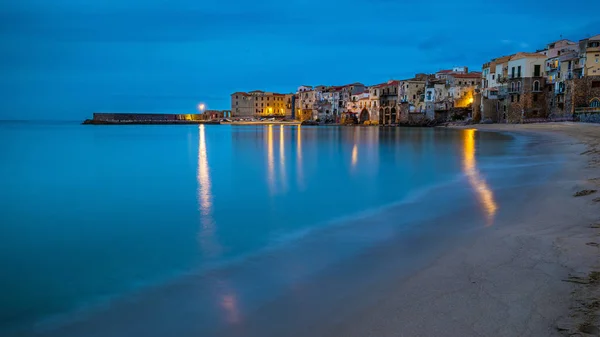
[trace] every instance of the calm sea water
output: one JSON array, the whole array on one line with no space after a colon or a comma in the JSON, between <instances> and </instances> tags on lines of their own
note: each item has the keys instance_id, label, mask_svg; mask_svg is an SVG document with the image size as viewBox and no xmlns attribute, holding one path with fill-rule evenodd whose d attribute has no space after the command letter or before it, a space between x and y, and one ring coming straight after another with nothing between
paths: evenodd
<instances>
[{"instance_id":1,"label":"calm sea water","mask_svg":"<svg viewBox=\"0 0 600 337\"><path fill-rule=\"evenodd\" d=\"M247 308L293 285L337 259L346 259L390 236L412 229L419 221L454 210L458 206L448 201L459 200L475 209L479 226L491 226L501 207L494 189L508 178L502 167L522 165L532 143L504 135L463 130L339 127L258 126L129 126L99 127L70 124L7 123L0 123L0 268L0 333L21 330L49 321L59 321L82 310L91 310L100 305L189 275L206 275L228 267L248 271L231 274L228 285L242 295L225 297L213 304L208 298L202 305L236 310L233 321ZM326 234L335 249L297 269L259 266L261 256L286 256L287 261L298 261L317 252L310 239ZM359 219L379 218L368 227L358 227L350 236L347 230ZM380 219L387 209L404 206L402 216ZM256 283L269 284L269 288L256 295ZM222 316L231 315L231 310L225 310Z\"/></svg>"}]
</instances>

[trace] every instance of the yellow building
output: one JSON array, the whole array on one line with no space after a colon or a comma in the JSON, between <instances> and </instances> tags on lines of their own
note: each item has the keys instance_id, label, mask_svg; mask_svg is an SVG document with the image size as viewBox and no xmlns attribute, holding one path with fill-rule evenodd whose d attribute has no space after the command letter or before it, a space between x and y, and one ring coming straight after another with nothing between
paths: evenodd
<instances>
[{"instance_id":1,"label":"yellow building","mask_svg":"<svg viewBox=\"0 0 600 337\"><path fill-rule=\"evenodd\" d=\"M231 108L233 117L291 117L292 95L283 94L256 90L247 93L245 92L236 92L231 95Z\"/></svg>"},{"instance_id":2,"label":"yellow building","mask_svg":"<svg viewBox=\"0 0 600 337\"><path fill-rule=\"evenodd\" d=\"M585 40L585 57L584 76L600 76L600 35L597 35Z\"/></svg>"}]
</instances>

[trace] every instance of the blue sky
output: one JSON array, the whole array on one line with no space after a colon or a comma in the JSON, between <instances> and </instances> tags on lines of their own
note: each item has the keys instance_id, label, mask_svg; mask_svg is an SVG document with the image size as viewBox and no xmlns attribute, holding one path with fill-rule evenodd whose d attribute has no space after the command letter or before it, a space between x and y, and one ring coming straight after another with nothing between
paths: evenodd
<instances>
[{"instance_id":1,"label":"blue sky","mask_svg":"<svg viewBox=\"0 0 600 337\"><path fill-rule=\"evenodd\" d=\"M359 81L369 85L393 78L407 78L418 72L428 72L459 65L467 65L473 70L480 70L481 64L491 58L519 51L534 51L561 36L575 40L600 33L600 1L584 0L576 2L572 11L566 13L564 1L507 0L490 2L478 0L456 1L434 0L426 1L354 0L331 2L308 0L267 0L259 1L225 0L212 2L193 0L21 0L0 2L0 41L2 48L0 67L0 119L40 119L79 120L90 116L93 111L172 112L194 112L197 102L205 102L210 109L229 109L229 94L236 91L262 90L292 92L301 84L341 84Z\"/></svg>"}]
</instances>

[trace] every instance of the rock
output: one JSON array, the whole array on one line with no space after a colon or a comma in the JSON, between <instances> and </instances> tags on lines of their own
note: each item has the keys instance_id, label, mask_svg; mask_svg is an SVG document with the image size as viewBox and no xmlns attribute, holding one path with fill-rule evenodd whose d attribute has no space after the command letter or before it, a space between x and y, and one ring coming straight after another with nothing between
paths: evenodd
<instances>
[{"instance_id":1,"label":"rock","mask_svg":"<svg viewBox=\"0 0 600 337\"><path fill-rule=\"evenodd\" d=\"M597 192L597 190L591 190L585 189L587 190L583 190L576 192L573 196L575 197L586 196Z\"/></svg>"}]
</instances>

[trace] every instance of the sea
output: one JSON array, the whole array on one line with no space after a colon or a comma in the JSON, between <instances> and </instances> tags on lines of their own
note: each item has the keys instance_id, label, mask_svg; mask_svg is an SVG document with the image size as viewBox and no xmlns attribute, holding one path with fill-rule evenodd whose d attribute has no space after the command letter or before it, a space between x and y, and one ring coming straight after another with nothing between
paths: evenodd
<instances>
[{"instance_id":1,"label":"sea","mask_svg":"<svg viewBox=\"0 0 600 337\"><path fill-rule=\"evenodd\" d=\"M0 336L215 336L226 331L231 335L246 335L236 328L270 323L263 319L266 308L285 308L290 312L314 302L324 312L335 310L341 296L366 288L376 275L408 275L471 233L494 229L508 203L527 201L506 199L504 190L544 183L563 159L538 150L545 141L533 135L486 132L470 129L263 125L147 125L85 126L69 122L7 122L0 124ZM394 264L367 258L381 249L394 249ZM306 315L302 324L311 324L311 315Z\"/></svg>"}]
</instances>

